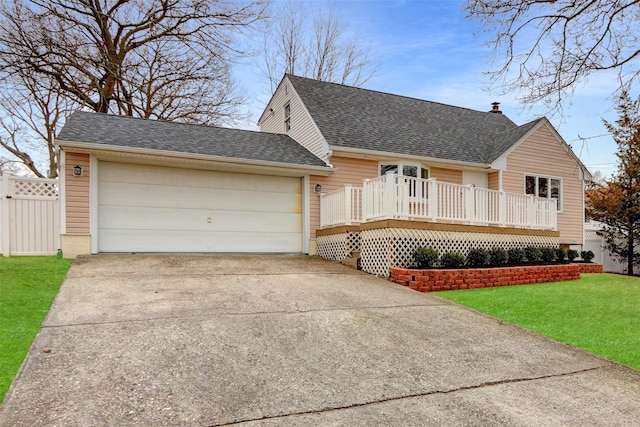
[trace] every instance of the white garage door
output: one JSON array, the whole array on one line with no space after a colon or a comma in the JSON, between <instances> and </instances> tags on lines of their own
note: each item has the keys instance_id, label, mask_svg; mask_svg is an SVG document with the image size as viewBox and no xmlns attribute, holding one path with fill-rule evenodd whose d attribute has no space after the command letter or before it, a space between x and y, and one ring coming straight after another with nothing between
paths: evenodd
<instances>
[{"instance_id":1,"label":"white garage door","mask_svg":"<svg viewBox=\"0 0 640 427\"><path fill-rule=\"evenodd\" d=\"M281 177L196 170L105 162L100 162L98 173L98 248L100 252L302 252L301 178Z\"/></svg>"}]
</instances>

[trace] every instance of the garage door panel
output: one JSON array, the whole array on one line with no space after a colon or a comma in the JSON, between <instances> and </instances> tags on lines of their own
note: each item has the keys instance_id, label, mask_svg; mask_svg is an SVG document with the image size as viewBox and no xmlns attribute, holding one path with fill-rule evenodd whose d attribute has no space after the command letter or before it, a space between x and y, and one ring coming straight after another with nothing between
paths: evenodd
<instances>
[{"instance_id":1,"label":"garage door panel","mask_svg":"<svg viewBox=\"0 0 640 427\"><path fill-rule=\"evenodd\" d=\"M98 249L102 252L300 252L302 248L302 187L300 178L265 176L233 173L178 169L155 166L98 162Z\"/></svg>"},{"instance_id":2,"label":"garage door panel","mask_svg":"<svg viewBox=\"0 0 640 427\"><path fill-rule=\"evenodd\" d=\"M243 252L261 252L265 253L282 252L298 252L302 251L299 233L279 233L257 232L246 233L230 232L173 231L137 230L133 233L129 230L113 230L101 237L101 246L108 249L101 249L102 252L218 252L226 253Z\"/></svg>"},{"instance_id":3,"label":"garage door panel","mask_svg":"<svg viewBox=\"0 0 640 427\"><path fill-rule=\"evenodd\" d=\"M150 184L169 187L174 189L186 187L191 188L208 188L229 189L293 193L301 193L301 181L287 177L265 176L260 180L256 180L256 175L224 172L171 168L156 166L123 164L107 162L101 162L100 177L101 182L125 183L134 184ZM149 181L149 176L153 176L153 181Z\"/></svg>"},{"instance_id":4,"label":"garage door panel","mask_svg":"<svg viewBox=\"0 0 640 427\"><path fill-rule=\"evenodd\" d=\"M186 191L175 187L171 188L155 185L145 185L107 182L100 185L99 198L103 206L111 205L120 206L146 206L154 208L173 208L204 209L249 210L260 212L288 212L299 210L301 199L301 194L277 192L278 193L251 191L243 191L224 189L213 189L197 188Z\"/></svg>"},{"instance_id":5,"label":"garage door panel","mask_svg":"<svg viewBox=\"0 0 640 427\"><path fill-rule=\"evenodd\" d=\"M181 209L157 208L102 206L101 210L102 214L99 219L98 226L102 229L119 229L124 228L132 230L151 228L158 230L224 231L235 232L244 231L259 232L267 229L271 232L282 232L301 233L301 223L297 214L293 213L287 214L266 212L259 214L259 222L256 221L256 215L250 212L196 209ZM126 218L125 222L121 218Z\"/></svg>"}]
</instances>

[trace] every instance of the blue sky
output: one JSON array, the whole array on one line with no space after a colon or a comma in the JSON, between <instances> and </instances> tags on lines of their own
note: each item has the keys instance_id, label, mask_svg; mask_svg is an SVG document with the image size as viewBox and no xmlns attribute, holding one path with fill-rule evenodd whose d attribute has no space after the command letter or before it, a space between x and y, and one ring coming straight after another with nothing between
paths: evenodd
<instances>
[{"instance_id":1,"label":"blue sky","mask_svg":"<svg viewBox=\"0 0 640 427\"><path fill-rule=\"evenodd\" d=\"M523 124L545 113L542 108L523 110L515 94L497 96L498 91L489 91L487 78L483 73L491 68L492 51L484 45L487 35L477 34L478 28L476 24L465 19L461 0L385 1L361 1L337 1L333 3L351 31L356 31L363 43L371 43L372 59L377 68L377 74L362 87L479 110L488 111L493 101L498 101L503 112L517 124ZM573 99L565 104L564 117L547 116L591 171L599 170L605 175L610 175L615 169L615 145L602 123L602 117L615 122L616 115L610 95L615 87L615 81L609 77L593 76L587 84L577 88ZM252 123L256 121L268 98L268 84L257 68L254 59L236 68L236 74L250 101L247 107ZM315 1L313 6L324 7L330 3ZM589 138L584 143L578 137Z\"/></svg>"}]
</instances>

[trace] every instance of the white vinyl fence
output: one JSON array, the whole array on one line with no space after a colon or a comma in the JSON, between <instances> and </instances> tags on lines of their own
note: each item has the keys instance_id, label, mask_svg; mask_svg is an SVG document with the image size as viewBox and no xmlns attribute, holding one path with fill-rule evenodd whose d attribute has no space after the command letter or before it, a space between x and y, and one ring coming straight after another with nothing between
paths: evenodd
<instances>
[{"instance_id":1,"label":"white vinyl fence","mask_svg":"<svg viewBox=\"0 0 640 427\"><path fill-rule=\"evenodd\" d=\"M604 226L603 224L593 221L587 221L584 226L584 250L591 250L595 255L593 262L598 263L603 265L603 271L617 273L626 274L627 270L626 264L621 262L615 257L609 251L606 247L606 242L603 236L598 235L598 233Z\"/></svg>"},{"instance_id":2,"label":"white vinyl fence","mask_svg":"<svg viewBox=\"0 0 640 427\"><path fill-rule=\"evenodd\" d=\"M0 250L3 256L20 255L55 255L59 247L59 233L60 225L58 191L58 181L54 179L47 179L18 177L3 173L0 177Z\"/></svg>"}]
</instances>

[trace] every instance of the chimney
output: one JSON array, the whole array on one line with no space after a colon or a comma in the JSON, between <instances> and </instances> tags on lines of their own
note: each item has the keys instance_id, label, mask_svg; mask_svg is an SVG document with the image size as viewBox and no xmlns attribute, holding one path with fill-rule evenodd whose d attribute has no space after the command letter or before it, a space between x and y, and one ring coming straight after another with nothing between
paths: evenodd
<instances>
[{"instance_id":1,"label":"chimney","mask_svg":"<svg viewBox=\"0 0 640 427\"><path fill-rule=\"evenodd\" d=\"M489 112L491 113L502 114L502 112L499 107L500 103L498 102L492 102L492 108Z\"/></svg>"}]
</instances>

